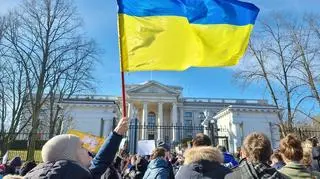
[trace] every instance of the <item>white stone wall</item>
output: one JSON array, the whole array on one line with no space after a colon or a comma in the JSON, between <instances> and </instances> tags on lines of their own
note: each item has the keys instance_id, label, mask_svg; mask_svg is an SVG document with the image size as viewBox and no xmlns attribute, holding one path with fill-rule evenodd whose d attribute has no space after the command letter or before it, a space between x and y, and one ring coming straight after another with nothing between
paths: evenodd
<instances>
[{"instance_id":1,"label":"white stone wall","mask_svg":"<svg viewBox=\"0 0 320 179\"><path fill-rule=\"evenodd\" d=\"M242 112L229 112L224 115L220 116L217 121L218 123L218 127L224 130L218 132L218 136L227 136L229 143L229 149L231 153L236 152L237 148L241 146L245 137L249 134L253 132L261 132L265 134L270 139L273 149L278 148L280 139L279 128L275 125L277 122L277 118L276 113L260 112L256 112L252 111L248 112ZM222 141L220 139L219 143L220 145Z\"/></svg>"},{"instance_id":2,"label":"white stone wall","mask_svg":"<svg viewBox=\"0 0 320 179\"><path fill-rule=\"evenodd\" d=\"M101 118L105 119L104 120L104 131L103 135L106 136L111 132L113 123L113 119L114 115L111 109L107 109L106 107L98 106L72 106L68 108L68 113L66 114L73 118L72 119L72 124L71 128L85 132L91 133L91 134L99 136L100 134Z\"/></svg>"},{"instance_id":3,"label":"white stone wall","mask_svg":"<svg viewBox=\"0 0 320 179\"><path fill-rule=\"evenodd\" d=\"M228 140L229 152L234 153L236 146L234 146L234 137L236 134L232 127L232 113L227 113L229 114L224 115L217 119L217 123L218 127L219 128L224 130L219 131L218 134L220 136L227 136L228 138ZM219 145L223 145L222 141L223 140L219 139Z\"/></svg>"}]
</instances>

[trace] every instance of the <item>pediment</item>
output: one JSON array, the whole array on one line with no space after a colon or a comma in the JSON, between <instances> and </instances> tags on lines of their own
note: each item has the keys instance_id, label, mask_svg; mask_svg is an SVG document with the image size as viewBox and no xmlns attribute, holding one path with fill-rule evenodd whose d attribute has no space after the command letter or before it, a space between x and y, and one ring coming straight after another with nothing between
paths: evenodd
<instances>
[{"instance_id":1,"label":"pediment","mask_svg":"<svg viewBox=\"0 0 320 179\"><path fill-rule=\"evenodd\" d=\"M151 94L168 95L179 95L180 93L181 92L177 90L161 84L157 82L152 81L144 84L134 86L134 87L127 90L127 93L130 94Z\"/></svg>"}]
</instances>

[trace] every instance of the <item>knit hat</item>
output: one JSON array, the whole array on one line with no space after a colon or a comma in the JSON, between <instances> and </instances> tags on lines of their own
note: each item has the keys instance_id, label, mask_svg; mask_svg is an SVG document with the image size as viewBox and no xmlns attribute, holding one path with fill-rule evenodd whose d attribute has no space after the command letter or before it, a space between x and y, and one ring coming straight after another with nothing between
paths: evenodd
<instances>
[{"instance_id":1,"label":"knit hat","mask_svg":"<svg viewBox=\"0 0 320 179\"><path fill-rule=\"evenodd\" d=\"M51 162L61 160L67 160L78 161L78 159L76 153L77 149L78 149L80 144L81 144L80 138L74 135L66 134L62 134L64 135L59 135L52 138L48 141L45 144L42 148L42 153L41 151L42 156L42 160L45 162Z\"/></svg>"},{"instance_id":2,"label":"knit hat","mask_svg":"<svg viewBox=\"0 0 320 179\"><path fill-rule=\"evenodd\" d=\"M167 150L165 151L170 151L170 147L163 141L160 140L157 144L157 147L163 147L163 148Z\"/></svg>"},{"instance_id":3,"label":"knit hat","mask_svg":"<svg viewBox=\"0 0 320 179\"><path fill-rule=\"evenodd\" d=\"M13 167L18 167L22 166L22 162L20 157L14 157L9 163L10 166Z\"/></svg>"}]
</instances>

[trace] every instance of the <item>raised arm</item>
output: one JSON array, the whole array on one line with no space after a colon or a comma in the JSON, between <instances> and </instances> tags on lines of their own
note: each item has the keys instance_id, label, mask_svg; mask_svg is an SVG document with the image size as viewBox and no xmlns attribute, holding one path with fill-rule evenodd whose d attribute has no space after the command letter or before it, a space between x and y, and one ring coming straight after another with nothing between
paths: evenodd
<instances>
[{"instance_id":1,"label":"raised arm","mask_svg":"<svg viewBox=\"0 0 320 179\"><path fill-rule=\"evenodd\" d=\"M100 178L101 176L107 169L113 161L116 154L119 148L120 142L121 144L122 136L127 132L128 128L128 121L126 118L122 118L115 129L108 137L96 155L93 159L91 163L90 170L94 178Z\"/></svg>"}]
</instances>

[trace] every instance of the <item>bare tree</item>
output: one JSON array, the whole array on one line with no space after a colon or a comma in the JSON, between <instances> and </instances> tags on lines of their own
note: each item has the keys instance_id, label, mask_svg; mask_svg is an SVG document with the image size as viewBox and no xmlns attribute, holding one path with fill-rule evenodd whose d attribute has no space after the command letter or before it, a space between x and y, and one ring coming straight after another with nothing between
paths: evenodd
<instances>
[{"instance_id":1,"label":"bare tree","mask_svg":"<svg viewBox=\"0 0 320 179\"><path fill-rule=\"evenodd\" d=\"M298 41L293 41L293 33L289 33L292 31L296 31L296 26L290 26L290 29L288 25L294 22L286 20L279 15L276 15L269 19L260 22L261 27L250 43L249 47L249 51L251 55L251 66L247 66L243 69L240 69L235 75L235 77L245 84L252 82L265 85L272 100L273 105L281 111L278 115L280 127L282 130L282 134L285 135L285 131L292 131L294 119L296 118L298 113L302 114L306 114L308 113L301 108L306 101L311 97L310 93L306 92L306 85L299 80L297 80L297 69L301 70L301 60L303 56L301 49L297 48L298 44Z\"/></svg>"},{"instance_id":2,"label":"bare tree","mask_svg":"<svg viewBox=\"0 0 320 179\"><path fill-rule=\"evenodd\" d=\"M25 0L17 11L12 14L15 23L11 23L5 37L8 44L6 47L13 51L13 56L22 65L26 78L26 83L28 94L29 104L31 108L31 127L29 136L27 160L32 160L34 157L35 144L41 121L39 117L42 107L50 100L50 94L54 93L55 89L59 89L63 83L63 79L66 74L70 74L75 66L81 65L85 61L94 60L96 53L94 42L86 39L81 30L81 20L78 16L75 8L72 4L72 0L45 0L41 1L31 0ZM75 83L80 83L81 78L77 78ZM91 69L93 63L87 68ZM85 74L90 74L89 70Z\"/></svg>"},{"instance_id":3,"label":"bare tree","mask_svg":"<svg viewBox=\"0 0 320 179\"><path fill-rule=\"evenodd\" d=\"M95 58L90 56L95 53L95 49L92 45L89 49L87 46L86 50L80 49L75 50L74 58L77 62L71 67L61 75L59 80L57 79L52 83L50 85L49 108L49 137L59 134L62 126L63 120L66 119L64 115L65 111L60 103L65 99L69 99L72 95L94 90L93 85L94 80L91 74L92 66L92 62L90 59ZM57 74L54 78L58 78Z\"/></svg>"},{"instance_id":4,"label":"bare tree","mask_svg":"<svg viewBox=\"0 0 320 179\"><path fill-rule=\"evenodd\" d=\"M17 63L8 56L10 50L6 47L4 37L7 30L7 23L9 19L3 18L5 17L0 17L0 72L1 70L0 79L0 120L1 124L0 133L0 138L2 142L1 149L1 153L7 152L6 151L18 134L22 131L27 124L30 117L24 113L27 111L25 110L27 103L27 94L25 78L25 74L22 68L21 63Z\"/></svg>"},{"instance_id":5,"label":"bare tree","mask_svg":"<svg viewBox=\"0 0 320 179\"><path fill-rule=\"evenodd\" d=\"M319 16L311 15L305 15L304 19L303 19L302 23L294 23L288 24L290 31L291 37L297 51L299 52L300 56L298 63L296 67L297 73L296 78L308 87L312 97L318 102L318 107L320 107L320 91L319 93L320 87L320 56L320 25Z\"/></svg>"},{"instance_id":6,"label":"bare tree","mask_svg":"<svg viewBox=\"0 0 320 179\"><path fill-rule=\"evenodd\" d=\"M1 119L1 130L0 137L4 143L1 147L1 152L4 153L15 139L17 135L21 133L28 124L31 118L27 105L28 105L28 96L23 68L21 64L16 64L8 59L10 58L4 58L5 62L1 64L3 64L1 83L2 118Z\"/></svg>"}]
</instances>

